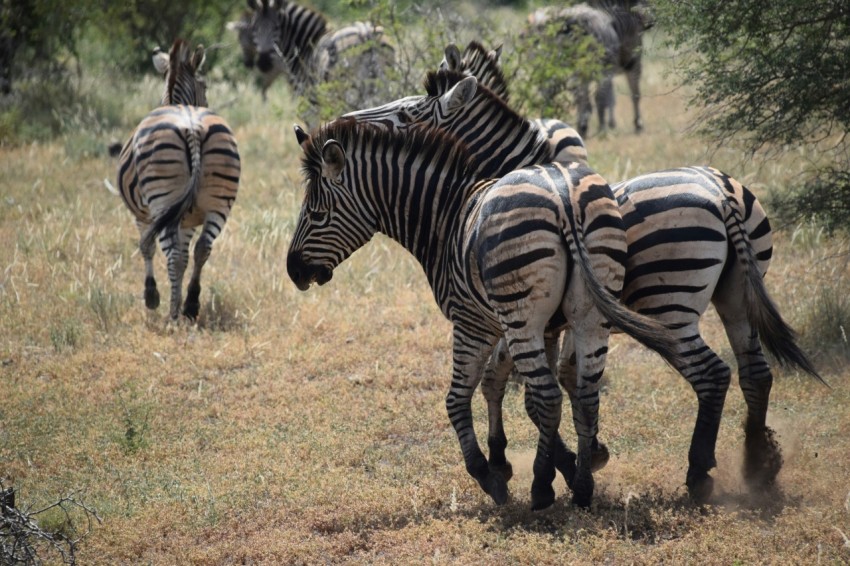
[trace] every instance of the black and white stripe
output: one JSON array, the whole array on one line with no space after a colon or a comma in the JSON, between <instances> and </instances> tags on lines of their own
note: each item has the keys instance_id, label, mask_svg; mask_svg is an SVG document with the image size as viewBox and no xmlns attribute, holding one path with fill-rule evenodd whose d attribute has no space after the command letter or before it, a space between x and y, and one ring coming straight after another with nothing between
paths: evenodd
<instances>
[{"instance_id":1,"label":"black and white stripe","mask_svg":"<svg viewBox=\"0 0 850 566\"><path fill-rule=\"evenodd\" d=\"M486 461L474 434L470 401L495 343L504 338L513 361L528 385L532 415L540 431L532 495L533 508L548 507L554 500L555 460L553 446L560 418L562 394L553 372L557 332L569 324L573 329L578 356L578 401L582 415L574 500L588 506L594 486L589 462L597 425L598 382L604 368L610 325L614 324L668 357L673 344L661 326L624 308L615 298L622 284L625 237L616 201L605 181L582 164L548 165L516 170L498 180L478 181L482 169L473 166L463 146L439 130L414 129L405 133L365 127L352 120L340 120L308 135L296 128L302 148L306 193L287 257L288 274L300 289L330 281L334 268L379 231L396 240L419 259L441 311L454 324L453 375L446 406L460 443L468 471L499 505L507 499L505 458Z\"/></svg>"},{"instance_id":2,"label":"black and white stripe","mask_svg":"<svg viewBox=\"0 0 850 566\"><path fill-rule=\"evenodd\" d=\"M394 61L394 50L383 36L383 28L366 22L355 22L335 31L330 30L324 15L309 8L283 0L248 0L249 9L239 21L229 23L228 28L238 31L244 61L249 68L255 63L263 78L263 95L277 77L283 75L297 95L307 96L311 103L315 104L313 89L318 84L338 77L356 83L357 97L351 103L372 105L386 67Z\"/></svg>"},{"instance_id":3,"label":"black and white stripe","mask_svg":"<svg viewBox=\"0 0 850 566\"><path fill-rule=\"evenodd\" d=\"M754 481L773 481L778 470L778 449L765 422L772 377L761 350L762 342L777 359L817 375L768 295L762 280L772 254L771 231L765 212L751 191L729 176L715 169L691 167L640 176L612 187L621 206L629 249L624 292L625 305L658 318L675 329L679 342L678 351L684 362L676 367L695 389L700 407L691 449L687 485L696 499L705 499L712 489L708 472L715 464L716 436L731 370L704 343L698 332L699 320L711 302L725 313L724 325L738 359L740 382L748 407L746 458L746 475ZM411 97L374 109L349 114L354 118L397 129L410 128L418 124L455 132L484 163L490 176L507 174L515 164L497 157L509 152L524 152L525 141L517 122L504 121L509 125L504 135L490 137L490 128L505 115L505 103L480 86L474 96L458 97L455 91L466 78L455 75L449 80L438 80L429 75L429 96ZM500 405L511 363L501 346L494 353L494 366L488 369L483 389L490 405L490 437L498 447L505 436L501 425ZM561 382L571 391L576 377L569 366L562 368ZM527 151L524 165L547 162L543 152ZM597 445L595 468L603 466L608 457L603 445ZM571 349L571 338L564 337L564 349ZM446 71L439 72L446 79L450 78Z\"/></svg>"},{"instance_id":4,"label":"black and white stripe","mask_svg":"<svg viewBox=\"0 0 850 566\"><path fill-rule=\"evenodd\" d=\"M208 258L214 241L224 227L237 193L241 167L236 141L227 123L206 107L205 87L198 74L204 58L202 46L193 53L184 41L176 40L168 56L160 53L154 56L155 65L167 78L161 105L142 120L125 145L119 158L118 181L121 197L134 216L141 235L140 250L145 262L145 300L147 308L156 309L160 303L152 262L157 236L167 257L171 292L170 317L178 318L182 301L182 280L189 261L189 247L196 227L203 224L203 230L194 248L194 265L182 314L194 319L198 316L201 271Z\"/></svg>"},{"instance_id":5,"label":"black and white stripe","mask_svg":"<svg viewBox=\"0 0 850 566\"><path fill-rule=\"evenodd\" d=\"M485 86L496 96L509 105L509 89L500 63L501 47L489 51L479 42L471 41L462 54L454 44L450 44L446 47L444 57L439 66L439 70L453 71L477 78L479 86ZM551 149L551 160L566 164L575 161L587 164L587 150L581 137L575 129L560 120L542 118L531 121L546 137Z\"/></svg>"}]
</instances>

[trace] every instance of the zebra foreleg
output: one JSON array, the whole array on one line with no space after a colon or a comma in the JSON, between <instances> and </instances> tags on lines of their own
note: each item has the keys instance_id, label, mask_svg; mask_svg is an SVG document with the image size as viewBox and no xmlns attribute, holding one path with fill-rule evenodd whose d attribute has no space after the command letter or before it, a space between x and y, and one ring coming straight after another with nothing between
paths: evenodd
<instances>
[{"instance_id":1,"label":"zebra foreleg","mask_svg":"<svg viewBox=\"0 0 850 566\"><path fill-rule=\"evenodd\" d=\"M641 64L640 58L638 58L626 73L633 106L635 132L639 133L643 131L643 124L640 111L640 99L641 95L640 90Z\"/></svg>"},{"instance_id":2,"label":"zebra foreleg","mask_svg":"<svg viewBox=\"0 0 850 566\"><path fill-rule=\"evenodd\" d=\"M492 497L497 506L506 503L508 499L507 480L498 472L490 469L486 458L481 450L475 435L471 405L472 396L482 376L483 365L491 352L497 337L487 342L464 331L456 323L453 335L453 373L451 386L446 398L446 407L450 420L459 440L467 471L478 483L485 492Z\"/></svg>"},{"instance_id":3,"label":"zebra foreleg","mask_svg":"<svg viewBox=\"0 0 850 566\"><path fill-rule=\"evenodd\" d=\"M604 131L606 127L614 129L616 126L614 111L615 100L613 86L613 76L607 73L599 80L595 95L595 100L597 107L597 113L600 131ZM606 122L606 115L607 117L607 125Z\"/></svg>"},{"instance_id":4,"label":"zebra foreleg","mask_svg":"<svg viewBox=\"0 0 850 566\"><path fill-rule=\"evenodd\" d=\"M500 340L494 350L484 371L482 382L482 391L488 406L488 430L489 466L490 470L501 474L507 483L512 477L513 472L511 463L506 458L505 451L508 444L503 425L503 415L502 408L506 384L513 365L504 340Z\"/></svg>"},{"instance_id":5,"label":"zebra foreleg","mask_svg":"<svg viewBox=\"0 0 850 566\"><path fill-rule=\"evenodd\" d=\"M144 298L146 307L151 310L157 309L160 303L160 296L157 287L154 273L153 262L153 257L156 251L155 242L152 241L146 250L140 242L140 251L145 263L145 283ZM138 223L140 233L145 234L149 225Z\"/></svg>"}]
</instances>

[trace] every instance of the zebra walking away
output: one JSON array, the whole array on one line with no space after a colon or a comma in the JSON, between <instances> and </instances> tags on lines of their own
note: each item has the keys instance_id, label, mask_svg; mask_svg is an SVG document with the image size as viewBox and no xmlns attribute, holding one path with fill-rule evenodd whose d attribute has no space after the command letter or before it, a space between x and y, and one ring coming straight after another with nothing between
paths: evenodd
<instances>
[{"instance_id":1,"label":"zebra walking away","mask_svg":"<svg viewBox=\"0 0 850 566\"><path fill-rule=\"evenodd\" d=\"M699 320L712 301L720 313L739 366L740 383L748 407L744 475L752 485L772 484L781 465L780 451L765 420L773 377L761 349L762 342L781 363L798 367L820 379L811 363L795 342L793 330L783 321L762 280L772 254L772 237L768 218L754 194L730 176L710 167L689 167L643 175L613 186L625 223L628 252L623 299L626 305L671 325L679 340L678 351L684 362L676 367L696 391L700 407L689 456L688 489L695 500L706 500L713 487L708 471L715 466L716 437L731 371L706 345L699 334ZM526 165L546 162L546 154L524 144L522 131L505 117L513 112L484 87L478 87L474 96L458 96L462 84L475 78L443 71L428 76L429 96L409 97L383 106L350 114L354 118L401 131L413 127L435 127L456 133L482 162L489 176L506 175L517 161ZM512 366L503 343L498 344L482 386L489 405L491 460L504 458L505 439L501 421L501 406L505 381ZM562 441L555 444L558 468L571 484L571 457ZM607 449L594 438L594 470L607 463ZM568 391L575 392L573 369L566 365L558 378ZM509 128L501 135L492 135L488 128L496 122ZM572 349L570 336L564 336L564 350ZM516 161L503 159L509 153Z\"/></svg>"},{"instance_id":2,"label":"zebra walking away","mask_svg":"<svg viewBox=\"0 0 850 566\"><path fill-rule=\"evenodd\" d=\"M198 317L201 271L210 254L213 242L223 229L237 194L241 168L236 141L226 121L207 108L205 83L199 75L204 59L204 49L200 45L193 53L187 43L179 39L174 42L169 55L158 53L154 55L154 65L165 77L165 87L160 106L142 120L124 146L119 157L118 181L121 197L134 216L141 235L140 250L145 263L145 304L150 309L157 309L159 302L152 261L157 237L167 258L171 289L170 318L177 319L182 301L182 280L189 261L189 247L196 227L203 224L203 230L194 248L194 264L182 314L192 319Z\"/></svg>"},{"instance_id":3,"label":"zebra walking away","mask_svg":"<svg viewBox=\"0 0 850 566\"><path fill-rule=\"evenodd\" d=\"M334 79L349 85L343 100L351 109L377 104L385 89L385 71L394 61L394 49L383 36L383 28L366 22L356 22L335 31L330 30L324 16L313 10L286 0L248 0L248 9L239 21L229 23L227 28L237 31L245 65L252 67L255 63L262 76L263 95L277 77L283 75L296 95L306 96L311 105L317 105L316 86Z\"/></svg>"},{"instance_id":4,"label":"zebra walking away","mask_svg":"<svg viewBox=\"0 0 850 566\"><path fill-rule=\"evenodd\" d=\"M296 125L296 133L304 151L303 165L306 193L287 256L287 273L302 291L313 283L324 284L332 278L334 268L379 231L394 239L412 253L422 265L440 309L453 324L453 376L445 406L458 437L468 472L499 505L507 500L507 484L497 461L486 461L474 434L470 401L494 344L504 336L513 361L528 384L540 433L532 487L532 508L546 508L554 502L552 483L555 473L552 445L560 420L562 395L552 370L555 360L548 359L557 332L567 324L573 325L578 355L578 384L589 392L581 404L588 441L596 433L599 379L604 367L610 323L670 358L672 344L664 328L648 318L628 311L614 298L622 283L625 237L615 200L603 178L577 163L567 168L556 164L518 170L498 180L479 181L479 173L461 144L438 130L412 130L405 135L340 119L308 135ZM577 473L574 485L574 502L589 506L594 483L588 465L586 475ZM590 459L590 444L580 441L578 459Z\"/></svg>"}]
</instances>

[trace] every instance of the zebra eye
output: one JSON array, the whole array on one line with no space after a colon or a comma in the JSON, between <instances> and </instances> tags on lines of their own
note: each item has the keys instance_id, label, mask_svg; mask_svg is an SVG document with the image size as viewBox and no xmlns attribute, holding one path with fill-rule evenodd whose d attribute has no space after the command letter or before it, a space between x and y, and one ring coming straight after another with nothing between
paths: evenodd
<instances>
[{"instance_id":1,"label":"zebra eye","mask_svg":"<svg viewBox=\"0 0 850 566\"><path fill-rule=\"evenodd\" d=\"M311 221L316 223L320 223L324 221L327 216L327 211L314 210L309 213Z\"/></svg>"}]
</instances>

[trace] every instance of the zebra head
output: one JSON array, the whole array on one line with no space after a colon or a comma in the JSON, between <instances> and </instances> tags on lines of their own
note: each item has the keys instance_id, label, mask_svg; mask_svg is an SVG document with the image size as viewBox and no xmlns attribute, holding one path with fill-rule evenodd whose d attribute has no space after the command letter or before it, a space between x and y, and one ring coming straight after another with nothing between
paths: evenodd
<instances>
[{"instance_id":1,"label":"zebra head","mask_svg":"<svg viewBox=\"0 0 850 566\"><path fill-rule=\"evenodd\" d=\"M248 0L248 6L252 11L249 26L250 37L253 42L252 48L257 57L257 67L261 72L266 73L272 71L275 65L275 59L283 59L279 44L281 33L283 14L282 8L285 3L278 0ZM243 55L245 50L243 46Z\"/></svg>"},{"instance_id":2,"label":"zebra head","mask_svg":"<svg viewBox=\"0 0 850 566\"><path fill-rule=\"evenodd\" d=\"M347 182L350 174L346 169L345 140L353 130L351 121L340 120L327 125L312 136L296 125L295 129L296 137L304 152L302 163L306 192L287 257L287 273L300 290L307 290L312 283L323 285L332 279L334 269L355 251L367 243L378 230L374 216L368 213Z\"/></svg>"},{"instance_id":3,"label":"zebra head","mask_svg":"<svg viewBox=\"0 0 850 566\"><path fill-rule=\"evenodd\" d=\"M342 118L352 118L357 121L370 123L383 127L388 130L405 130L413 126L434 127L442 127L463 115L465 109L472 101L477 91L477 78L447 71L442 71L437 73L429 73L429 81L432 75L440 77L434 80L435 84L433 89L426 84L429 94L422 96L410 96L373 108L348 113ZM441 86L435 83L441 81Z\"/></svg>"},{"instance_id":4,"label":"zebra head","mask_svg":"<svg viewBox=\"0 0 850 566\"><path fill-rule=\"evenodd\" d=\"M181 39L176 39L168 55L156 48L153 55L153 63L156 70L166 78L166 84L161 100L161 105L181 104L202 107L207 107L206 90L206 83L200 75L201 68L205 60L205 54L204 47L199 44L193 53L188 43Z\"/></svg>"},{"instance_id":5,"label":"zebra head","mask_svg":"<svg viewBox=\"0 0 850 566\"><path fill-rule=\"evenodd\" d=\"M507 83L500 62L502 50L501 45L491 50L486 49L481 43L474 40L467 45L462 55L455 44L451 43L445 49L445 54L439 66L439 71L450 71L476 77L479 84L485 86L505 102L509 99Z\"/></svg>"}]
</instances>

